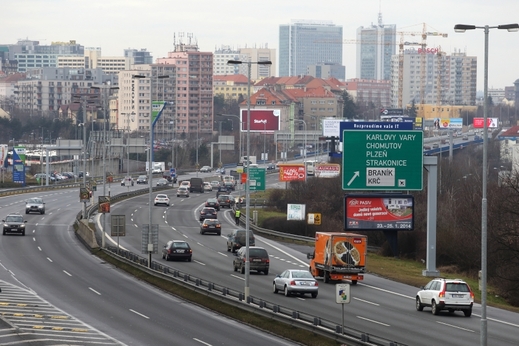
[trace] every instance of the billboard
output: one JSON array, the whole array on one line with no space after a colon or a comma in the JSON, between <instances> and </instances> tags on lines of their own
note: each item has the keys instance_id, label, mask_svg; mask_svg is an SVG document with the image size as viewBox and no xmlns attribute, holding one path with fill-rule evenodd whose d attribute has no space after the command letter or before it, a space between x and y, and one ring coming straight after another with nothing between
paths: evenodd
<instances>
[{"instance_id":1,"label":"billboard","mask_svg":"<svg viewBox=\"0 0 519 346\"><path fill-rule=\"evenodd\" d=\"M344 120L334 119L324 119L322 120L323 132L323 136L328 137L339 137L341 132L340 127L340 123Z\"/></svg>"},{"instance_id":2,"label":"billboard","mask_svg":"<svg viewBox=\"0 0 519 346\"><path fill-rule=\"evenodd\" d=\"M13 161L13 183L19 183L25 185L25 169L26 151L25 147L21 146L13 147L12 163Z\"/></svg>"},{"instance_id":3,"label":"billboard","mask_svg":"<svg viewBox=\"0 0 519 346\"><path fill-rule=\"evenodd\" d=\"M314 173L316 177L321 178L331 178L340 176L340 164L320 163L316 163L314 166Z\"/></svg>"},{"instance_id":4,"label":"billboard","mask_svg":"<svg viewBox=\"0 0 519 346\"><path fill-rule=\"evenodd\" d=\"M346 195L344 199L345 214L344 225L344 230L412 230L414 226L414 198L410 195L394 194L396 195Z\"/></svg>"},{"instance_id":5,"label":"billboard","mask_svg":"<svg viewBox=\"0 0 519 346\"><path fill-rule=\"evenodd\" d=\"M490 128L497 128L498 126L498 118L487 118L487 127ZM476 128L484 128L484 118L474 118L473 121L473 127Z\"/></svg>"},{"instance_id":6,"label":"billboard","mask_svg":"<svg viewBox=\"0 0 519 346\"><path fill-rule=\"evenodd\" d=\"M252 132L260 132L262 133L267 132L271 133L280 129L280 119L281 109L250 109L250 121L251 119L250 130ZM247 109L241 109L241 132L247 132Z\"/></svg>"},{"instance_id":7,"label":"billboard","mask_svg":"<svg viewBox=\"0 0 519 346\"><path fill-rule=\"evenodd\" d=\"M433 122L433 128L438 130L455 129L462 129L463 125L463 119L461 118L435 118Z\"/></svg>"},{"instance_id":8,"label":"billboard","mask_svg":"<svg viewBox=\"0 0 519 346\"><path fill-rule=\"evenodd\" d=\"M287 164L285 165L279 165L279 181L283 182L296 181L305 181L306 177L306 168L304 164Z\"/></svg>"},{"instance_id":9,"label":"billboard","mask_svg":"<svg viewBox=\"0 0 519 346\"><path fill-rule=\"evenodd\" d=\"M7 161L8 151L8 145L4 144L0 144L0 167L4 167L5 163L6 159Z\"/></svg>"}]
</instances>

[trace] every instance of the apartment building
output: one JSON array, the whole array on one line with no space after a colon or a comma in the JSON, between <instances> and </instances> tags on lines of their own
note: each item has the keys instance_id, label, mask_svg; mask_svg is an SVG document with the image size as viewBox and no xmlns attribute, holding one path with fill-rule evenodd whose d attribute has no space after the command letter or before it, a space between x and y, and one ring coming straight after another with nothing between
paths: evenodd
<instances>
[{"instance_id":1,"label":"apartment building","mask_svg":"<svg viewBox=\"0 0 519 346\"><path fill-rule=\"evenodd\" d=\"M176 95L175 134L182 134L191 135L195 134L212 133L213 127L213 52L200 52L197 44L189 42L188 44L180 43L176 44L174 51L168 52L168 56L164 58L158 58L156 64L176 65Z\"/></svg>"}]
</instances>

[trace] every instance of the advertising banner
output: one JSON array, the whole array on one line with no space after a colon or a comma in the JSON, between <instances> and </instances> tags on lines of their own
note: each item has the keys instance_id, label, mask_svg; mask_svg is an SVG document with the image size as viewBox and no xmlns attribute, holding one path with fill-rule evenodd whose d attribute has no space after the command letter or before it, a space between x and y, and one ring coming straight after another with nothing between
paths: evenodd
<instances>
[{"instance_id":1,"label":"advertising banner","mask_svg":"<svg viewBox=\"0 0 519 346\"><path fill-rule=\"evenodd\" d=\"M13 163L13 183L19 183L25 186L25 167L26 151L25 147L20 146L15 148L14 146L12 159Z\"/></svg>"},{"instance_id":2,"label":"advertising banner","mask_svg":"<svg viewBox=\"0 0 519 346\"><path fill-rule=\"evenodd\" d=\"M294 181L305 181L306 177L306 167L302 164L287 164L285 165L279 165L279 181L283 182Z\"/></svg>"},{"instance_id":3,"label":"advertising banner","mask_svg":"<svg viewBox=\"0 0 519 346\"><path fill-rule=\"evenodd\" d=\"M314 173L316 177L321 178L331 178L336 177L340 175L340 164L318 163L317 162L314 166Z\"/></svg>"},{"instance_id":4,"label":"advertising banner","mask_svg":"<svg viewBox=\"0 0 519 346\"><path fill-rule=\"evenodd\" d=\"M287 221L294 220L298 221L302 221L305 220L305 212L306 206L303 204L287 204Z\"/></svg>"},{"instance_id":5,"label":"advertising banner","mask_svg":"<svg viewBox=\"0 0 519 346\"><path fill-rule=\"evenodd\" d=\"M447 118L445 119L435 118L433 124L433 128L436 129L442 130L443 129L462 129L463 125L463 119L461 118Z\"/></svg>"},{"instance_id":6,"label":"advertising banner","mask_svg":"<svg viewBox=\"0 0 519 346\"><path fill-rule=\"evenodd\" d=\"M487 118L487 127L490 128L497 128L498 126L498 118ZM476 128L484 128L484 118L474 118L473 121L473 127Z\"/></svg>"},{"instance_id":7,"label":"advertising banner","mask_svg":"<svg viewBox=\"0 0 519 346\"><path fill-rule=\"evenodd\" d=\"M395 194L397 195L346 195L344 204L345 208L345 214L344 230L412 230L414 226L414 198L410 195Z\"/></svg>"},{"instance_id":8,"label":"advertising banner","mask_svg":"<svg viewBox=\"0 0 519 346\"><path fill-rule=\"evenodd\" d=\"M166 102L164 101L152 101L152 117L151 122L152 120L152 125L154 126L160 117L164 108Z\"/></svg>"},{"instance_id":9,"label":"advertising banner","mask_svg":"<svg viewBox=\"0 0 519 346\"><path fill-rule=\"evenodd\" d=\"M110 213L110 197L108 196L99 196L98 199L98 213Z\"/></svg>"},{"instance_id":10,"label":"advertising banner","mask_svg":"<svg viewBox=\"0 0 519 346\"><path fill-rule=\"evenodd\" d=\"M279 130L280 117L281 111L280 109L250 109L250 121L251 119L250 130L251 132L272 133ZM246 133L247 129L247 109L241 109L241 131Z\"/></svg>"},{"instance_id":11,"label":"advertising banner","mask_svg":"<svg viewBox=\"0 0 519 346\"><path fill-rule=\"evenodd\" d=\"M343 120L333 119L324 119L322 120L323 128L323 136L328 137L339 137L340 135L340 125L342 121Z\"/></svg>"}]
</instances>

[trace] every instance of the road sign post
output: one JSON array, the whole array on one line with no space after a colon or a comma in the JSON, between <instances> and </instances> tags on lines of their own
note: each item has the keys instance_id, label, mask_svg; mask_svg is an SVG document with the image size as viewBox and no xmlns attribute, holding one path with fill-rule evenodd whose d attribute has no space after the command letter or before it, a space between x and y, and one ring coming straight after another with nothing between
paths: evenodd
<instances>
[{"instance_id":1,"label":"road sign post","mask_svg":"<svg viewBox=\"0 0 519 346\"><path fill-rule=\"evenodd\" d=\"M423 132L412 130L406 131L400 130L396 131L384 130L343 130L343 141L342 184L343 190L423 190Z\"/></svg>"}]
</instances>

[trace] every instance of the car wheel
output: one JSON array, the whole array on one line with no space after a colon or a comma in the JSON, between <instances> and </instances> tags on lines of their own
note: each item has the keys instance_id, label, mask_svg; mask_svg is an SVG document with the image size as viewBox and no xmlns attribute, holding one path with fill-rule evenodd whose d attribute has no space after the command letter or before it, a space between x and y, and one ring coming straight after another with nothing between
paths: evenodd
<instances>
[{"instance_id":1,"label":"car wheel","mask_svg":"<svg viewBox=\"0 0 519 346\"><path fill-rule=\"evenodd\" d=\"M330 281L329 272L325 271L324 274L323 282L326 283L328 283Z\"/></svg>"},{"instance_id":2,"label":"car wheel","mask_svg":"<svg viewBox=\"0 0 519 346\"><path fill-rule=\"evenodd\" d=\"M357 280L352 280L351 283L352 285L356 285L357 284Z\"/></svg>"},{"instance_id":3,"label":"car wheel","mask_svg":"<svg viewBox=\"0 0 519 346\"><path fill-rule=\"evenodd\" d=\"M431 311L433 315L437 315L439 314L439 310L435 301L433 299L431 307L432 310Z\"/></svg>"},{"instance_id":4,"label":"car wheel","mask_svg":"<svg viewBox=\"0 0 519 346\"><path fill-rule=\"evenodd\" d=\"M471 308L467 310L463 310L465 317L470 317L472 313L472 308Z\"/></svg>"},{"instance_id":5,"label":"car wheel","mask_svg":"<svg viewBox=\"0 0 519 346\"><path fill-rule=\"evenodd\" d=\"M169 255L167 254L165 254L165 260L168 261L169 261Z\"/></svg>"},{"instance_id":6,"label":"car wheel","mask_svg":"<svg viewBox=\"0 0 519 346\"><path fill-rule=\"evenodd\" d=\"M273 286L273 293L278 293L278 290L274 281Z\"/></svg>"},{"instance_id":7,"label":"car wheel","mask_svg":"<svg viewBox=\"0 0 519 346\"><path fill-rule=\"evenodd\" d=\"M221 232L218 232L217 235L220 236L221 236Z\"/></svg>"},{"instance_id":8,"label":"car wheel","mask_svg":"<svg viewBox=\"0 0 519 346\"><path fill-rule=\"evenodd\" d=\"M29 214L29 211L24 212L27 214Z\"/></svg>"},{"instance_id":9,"label":"car wheel","mask_svg":"<svg viewBox=\"0 0 519 346\"><path fill-rule=\"evenodd\" d=\"M233 269L235 273L236 271L237 273L238 269L235 264L233 264Z\"/></svg>"},{"instance_id":10,"label":"car wheel","mask_svg":"<svg viewBox=\"0 0 519 346\"><path fill-rule=\"evenodd\" d=\"M22 231L22 236L25 236L25 230Z\"/></svg>"},{"instance_id":11,"label":"car wheel","mask_svg":"<svg viewBox=\"0 0 519 346\"><path fill-rule=\"evenodd\" d=\"M288 287L289 286L285 285L284 290L284 294L286 297L290 296L290 292L288 291Z\"/></svg>"},{"instance_id":12,"label":"car wheel","mask_svg":"<svg viewBox=\"0 0 519 346\"><path fill-rule=\"evenodd\" d=\"M6 231L4 229L3 231L3 235L6 235Z\"/></svg>"},{"instance_id":13,"label":"car wheel","mask_svg":"<svg viewBox=\"0 0 519 346\"><path fill-rule=\"evenodd\" d=\"M245 268L242 264L241 269L241 274L245 274Z\"/></svg>"},{"instance_id":14,"label":"car wheel","mask_svg":"<svg viewBox=\"0 0 519 346\"><path fill-rule=\"evenodd\" d=\"M44 212L43 210L41 214L45 214L45 210Z\"/></svg>"},{"instance_id":15,"label":"car wheel","mask_svg":"<svg viewBox=\"0 0 519 346\"><path fill-rule=\"evenodd\" d=\"M191 262L192 258L190 257L186 260L189 262Z\"/></svg>"},{"instance_id":16,"label":"car wheel","mask_svg":"<svg viewBox=\"0 0 519 346\"><path fill-rule=\"evenodd\" d=\"M317 298L318 293L316 292L312 292L311 294L312 298Z\"/></svg>"},{"instance_id":17,"label":"car wheel","mask_svg":"<svg viewBox=\"0 0 519 346\"><path fill-rule=\"evenodd\" d=\"M176 196L179 197L179 195Z\"/></svg>"},{"instance_id":18,"label":"car wheel","mask_svg":"<svg viewBox=\"0 0 519 346\"><path fill-rule=\"evenodd\" d=\"M264 274L267 275L268 275L269 271L268 269L266 270L264 270Z\"/></svg>"},{"instance_id":19,"label":"car wheel","mask_svg":"<svg viewBox=\"0 0 519 346\"><path fill-rule=\"evenodd\" d=\"M163 252L162 257L162 259L165 259L165 256Z\"/></svg>"},{"instance_id":20,"label":"car wheel","mask_svg":"<svg viewBox=\"0 0 519 346\"><path fill-rule=\"evenodd\" d=\"M416 300L416 310L419 311L423 311L424 306L423 305L421 302L419 297L417 295Z\"/></svg>"}]
</instances>

